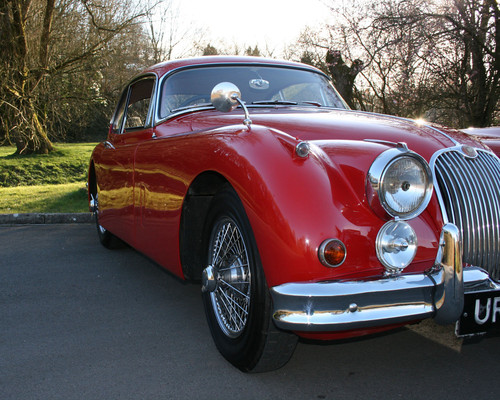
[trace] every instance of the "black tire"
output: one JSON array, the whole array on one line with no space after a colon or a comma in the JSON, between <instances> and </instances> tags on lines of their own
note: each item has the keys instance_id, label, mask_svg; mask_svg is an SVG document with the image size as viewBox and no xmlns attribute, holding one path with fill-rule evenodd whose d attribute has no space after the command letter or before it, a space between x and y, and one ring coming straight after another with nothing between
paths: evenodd
<instances>
[{"instance_id":1,"label":"black tire","mask_svg":"<svg viewBox=\"0 0 500 400\"><path fill-rule=\"evenodd\" d=\"M118 238L106 229L100 225L99 220L98 194L95 192L91 194L93 201L94 214L99 242L106 248L110 249L114 249L123 248L125 244Z\"/></svg>"},{"instance_id":2,"label":"black tire","mask_svg":"<svg viewBox=\"0 0 500 400\"><path fill-rule=\"evenodd\" d=\"M207 267L203 274L203 300L207 319L213 339L219 351L228 361L241 370L247 372L263 372L277 369L287 363L294 351L297 341L297 335L277 329L272 320L272 303L261 264L255 240L246 214L239 198L231 188L225 188L214 197L208 216L205 232L205 248L207 252Z\"/></svg>"}]
</instances>

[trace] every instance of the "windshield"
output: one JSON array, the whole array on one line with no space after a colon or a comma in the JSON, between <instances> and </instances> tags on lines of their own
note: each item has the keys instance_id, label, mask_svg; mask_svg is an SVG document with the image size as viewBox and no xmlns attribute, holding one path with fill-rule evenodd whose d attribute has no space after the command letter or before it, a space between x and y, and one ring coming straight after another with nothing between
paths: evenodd
<instances>
[{"instance_id":1,"label":"windshield","mask_svg":"<svg viewBox=\"0 0 500 400\"><path fill-rule=\"evenodd\" d=\"M178 71L163 81L160 93L160 100L159 115L160 119L183 109L205 105L211 105L210 95L214 86L221 82L230 82L238 86L241 92L242 100L249 106L274 105L278 104L289 105L302 104L316 107L321 106L346 109L345 104L328 80L321 74L310 71L292 68L269 66L209 66Z\"/></svg>"}]
</instances>

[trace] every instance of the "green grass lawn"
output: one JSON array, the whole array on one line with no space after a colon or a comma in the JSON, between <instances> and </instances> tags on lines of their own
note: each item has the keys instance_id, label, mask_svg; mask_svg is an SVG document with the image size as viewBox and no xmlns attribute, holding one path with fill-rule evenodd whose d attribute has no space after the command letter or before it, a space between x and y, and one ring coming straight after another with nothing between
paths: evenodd
<instances>
[{"instance_id":1,"label":"green grass lawn","mask_svg":"<svg viewBox=\"0 0 500 400\"><path fill-rule=\"evenodd\" d=\"M45 213L88 212L87 196L85 185L89 158L96 143L70 144L57 144L55 146L57 150L47 155L14 156L15 147L0 147L0 214L25 213L38 212Z\"/></svg>"},{"instance_id":2,"label":"green grass lawn","mask_svg":"<svg viewBox=\"0 0 500 400\"><path fill-rule=\"evenodd\" d=\"M38 155L20 156L14 155L15 147L0 147L0 187L25 186L68 183L75 182L85 182L87 178L87 171L88 165L92 151L96 143L71 144L55 143L56 150L47 155Z\"/></svg>"},{"instance_id":3,"label":"green grass lawn","mask_svg":"<svg viewBox=\"0 0 500 400\"><path fill-rule=\"evenodd\" d=\"M88 212L87 192L84 182L53 185L19 186L13 187L0 187L0 214L29 213L73 213Z\"/></svg>"}]
</instances>

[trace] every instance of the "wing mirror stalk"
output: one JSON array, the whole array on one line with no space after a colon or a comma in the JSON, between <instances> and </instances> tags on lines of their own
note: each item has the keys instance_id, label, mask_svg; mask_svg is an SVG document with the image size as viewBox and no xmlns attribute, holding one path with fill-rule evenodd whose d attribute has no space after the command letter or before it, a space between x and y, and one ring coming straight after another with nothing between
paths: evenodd
<instances>
[{"instance_id":1,"label":"wing mirror stalk","mask_svg":"<svg viewBox=\"0 0 500 400\"><path fill-rule=\"evenodd\" d=\"M249 130L252 123L247 107L241 99L241 92L237 86L230 82L221 82L214 87L211 93L211 99L212 103L217 110L221 112L230 112L236 108L239 104L243 108L245 115L245 120L244 118L243 123Z\"/></svg>"}]
</instances>

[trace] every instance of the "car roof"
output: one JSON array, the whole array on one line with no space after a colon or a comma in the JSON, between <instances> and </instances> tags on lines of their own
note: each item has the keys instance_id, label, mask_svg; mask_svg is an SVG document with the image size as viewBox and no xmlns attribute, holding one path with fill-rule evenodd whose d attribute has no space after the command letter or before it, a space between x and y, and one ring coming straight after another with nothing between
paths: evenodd
<instances>
[{"instance_id":1,"label":"car roof","mask_svg":"<svg viewBox=\"0 0 500 400\"><path fill-rule=\"evenodd\" d=\"M304 68L323 73L314 67L292 61L278 60L260 57L242 56L204 56L202 57L181 59L163 62L152 66L144 70L142 74L150 73L154 73L159 76L162 76L173 70L184 67L203 65L240 64L245 65L258 64L263 65L267 64L272 65L279 65L288 67Z\"/></svg>"}]
</instances>

